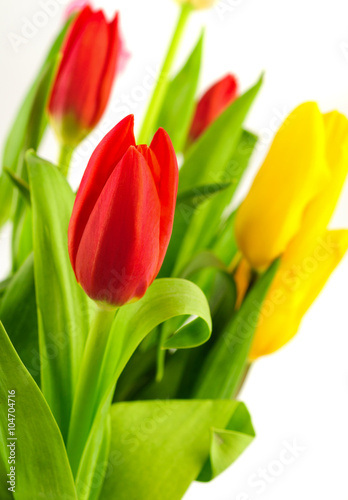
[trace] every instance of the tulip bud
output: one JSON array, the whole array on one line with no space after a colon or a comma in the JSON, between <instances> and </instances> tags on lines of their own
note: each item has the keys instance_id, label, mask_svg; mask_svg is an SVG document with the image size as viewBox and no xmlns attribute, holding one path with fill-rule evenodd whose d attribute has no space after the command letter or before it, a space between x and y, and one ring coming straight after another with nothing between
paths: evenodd
<instances>
[{"instance_id":1,"label":"tulip bud","mask_svg":"<svg viewBox=\"0 0 348 500\"><path fill-rule=\"evenodd\" d=\"M191 143L195 141L220 115L237 97L238 89L238 84L236 79L233 75L229 74L216 83L202 96L197 105L191 128L189 135L189 142Z\"/></svg>"},{"instance_id":2,"label":"tulip bud","mask_svg":"<svg viewBox=\"0 0 348 500\"><path fill-rule=\"evenodd\" d=\"M131 115L124 119L109 132L96 148L89 162L78 191L69 227L69 255L77 280L89 296L96 301L118 306L142 297L159 272L169 243L173 224L178 181L178 169L176 156L169 136L162 128L157 131L150 146L136 145L133 131L134 119Z\"/></svg>"},{"instance_id":3,"label":"tulip bud","mask_svg":"<svg viewBox=\"0 0 348 500\"><path fill-rule=\"evenodd\" d=\"M109 98L116 73L120 50L120 40L118 26L118 14L112 22L108 23L102 11L93 12L88 5L78 15L69 30L62 51L62 59L53 85L48 108L51 124L61 143L69 146L74 147L94 128L100 119L106 107Z\"/></svg>"},{"instance_id":4,"label":"tulip bud","mask_svg":"<svg viewBox=\"0 0 348 500\"><path fill-rule=\"evenodd\" d=\"M193 8L198 9L204 9L209 8L214 5L217 1L218 0L176 0L177 3L182 4L187 4L192 5Z\"/></svg>"}]
</instances>

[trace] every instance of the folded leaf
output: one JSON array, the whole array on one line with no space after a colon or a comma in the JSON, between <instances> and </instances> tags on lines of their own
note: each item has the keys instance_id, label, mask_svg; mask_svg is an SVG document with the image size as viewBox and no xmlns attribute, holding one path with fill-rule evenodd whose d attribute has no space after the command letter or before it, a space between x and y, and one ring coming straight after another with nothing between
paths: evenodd
<instances>
[{"instance_id":1,"label":"folded leaf","mask_svg":"<svg viewBox=\"0 0 348 500\"><path fill-rule=\"evenodd\" d=\"M211 441L211 429L234 429L229 423L241 404L234 401L183 401L177 400L122 403L113 405L111 412L112 426L112 436L108 470L100 498L107 500L116 498L120 500L180 500L189 486L199 475L210 454L214 461L214 473L221 471L227 463L237 457L243 446L237 437L226 442L223 450L230 459L222 461L222 452L216 451L216 446Z\"/></svg>"},{"instance_id":2,"label":"folded leaf","mask_svg":"<svg viewBox=\"0 0 348 500\"><path fill-rule=\"evenodd\" d=\"M41 392L17 355L1 323L0 324L0 399L2 403L0 407L0 427L1 441L14 442L16 450L16 500L40 499L44 500L57 498L73 500L77 500L74 484L61 434L49 408ZM15 391L15 410L15 436L17 440L12 439L8 434L8 424L7 405L8 391Z\"/></svg>"},{"instance_id":3,"label":"folded leaf","mask_svg":"<svg viewBox=\"0 0 348 500\"><path fill-rule=\"evenodd\" d=\"M62 431L64 437L66 437L74 390L77 380L83 351L89 327L89 303L87 297L77 283L69 260L67 239L68 225L74 200L74 195L66 180L54 166L31 153L27 153L27 160L29 171L33 218L33 231L36 295L39 323L39 333L41 357L41 382L43 392Z\"/></svg>"},{"instance_id":4,"label":"folded leaf","mask_svg":"<svg viewBox=\"0 0 348 500\"><path fill-rule=\"evenodd\" d=\"M252 425L250 415L245 405L240 403L230 420L225 429L217 429L215 428L211 430L211 441L210 456L200 474L197 480L204 482L209 482L223 472L239 457L252 441L255 436L255 432Z\"/></svg>"}]
</instances>

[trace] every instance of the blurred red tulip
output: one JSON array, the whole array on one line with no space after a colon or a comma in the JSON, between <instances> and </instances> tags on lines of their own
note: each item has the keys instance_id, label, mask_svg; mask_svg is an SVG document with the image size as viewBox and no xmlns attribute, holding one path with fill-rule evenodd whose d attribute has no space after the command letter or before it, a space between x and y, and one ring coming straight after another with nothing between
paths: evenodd
<instances>
[{"instance_id":1,"label":"blurred red tulip","mask_svg":"<svg viewBox=\"0 0 348 500\"><path fill-rule=\"evenodd\" d=\"M198 139L198 138L219 116L236 98L238 93L238 84L236 79L233 75L229 74L220 80L207 90L198 102L189 135L189 142L191 143Z\"/></svg>"},{"instance_id":2,"label":"blurred red tulip","mask_svg":"<svg viewBox=\"0 0 348 500\"><path fill-rule=\"evenodd\" d=\"M159 272L169 243L173 224L178 181L178 169L176 156L169 136L162 128L157 131L150 146L136 145L133 131L134 117L130 115L124 119L109 132L97 147L89 162L78 191L69 227L69 255L77 280L92 299L101 302L119 306L142 297Z\"/></svg>"},{"instance_id":3,"label":"blurred red tulip","mask_svg":"<svg viewBox=\"0 0 348 500\"><path fill-rule=\"evenodd\" d=\"M63 48L63 55L53 87L49 103L49 113L52 125L61 142L74 147L93 129L100 119L106 107L115 77L120 53L120 41L117 14L112 22L108 23L102 11L93 12L90 6L86 6L77 16L69 30Z\"/></svg>"}]
</instances>

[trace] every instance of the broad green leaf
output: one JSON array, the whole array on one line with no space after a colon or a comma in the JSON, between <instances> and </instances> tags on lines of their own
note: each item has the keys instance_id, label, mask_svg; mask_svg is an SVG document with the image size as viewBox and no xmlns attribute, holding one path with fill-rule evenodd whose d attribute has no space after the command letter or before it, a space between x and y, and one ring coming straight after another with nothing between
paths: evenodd
<instances>
[{"instance_id":1,"label":"broad green leaf","mask_svg":"<svg viewBox=\"0 0 348 500\"><path fill-rule=\"evenodd\" d=\"M170 83L168 87L156 128L163 127L167 132L171 138L174 147L177 152L181 152L185 144L195 107L195 98L199 77L202 57L203 37L203 33L198 42L183 68L180 71Z\"/></svg>"},{"instance_id":2,"label":"broad green leaf","mask_svg":"<svg viewBox=\"0 0 348 500\"><path fill-rule=\"evenodd\" d=\"M240 403L226 427L226 429L211 429L211 441L210 456L199 476L196 480L204 482L209 482L227 469L243 452L249 445L255 437L255 432L252 425L250 415L245 405Z\"/></svg>"},{"instance_id":3,"label":"broad green leaf","mask_svg":"<svg viewBox=\"0 0 348 500\"><path fill-rule=\"evenodd\" d=\"M85 401L77 397L74 404L69 432L68 451L73 471L80 462L80 468L86 470L85 461L93 462L92 449L96 457L99 453L100 437L114 392L115 386L119 377L130 358L144 338L160 324L175 316L197 316L195 322L195 333L192 328L192 324L182 328L170 339L173 344L178 343L185 347L191 342L192 346L201 344L209 338L211 331L211 321L208 303L202 291L194 284L188 281L176 279L161 279L155 281L149 288L142 299L119 309L113 322L108 342L104 351L102 363L97 357L88 360L88 366L81 368L81 386L85 379L84 369L92 373L98 373L99 377L90 377L90 403L86 408ZM77 385L78 394L85 394ZM84 450L86 441L88 444L88 451ZM90 470L90 475L94 474L94 470ZM83 419L79 417L83 412ZM85 348L88 350L89 342Z\"/></svg>"},{"instance_id":4,"label":"broad green leaf","mask_svg":"<svg viewBox=\"0 0 348 500\"><path fill-rule=\"evenodd\" d=\"M113 405L111 410L112 434L109 467L100 498L107 500L117 499L122 500L180 500L189 486L199 475L211 452L211 429L226 429L241 403L233 401L185 401L173 400L123 403ZM220 463L215 467L221 468Z\"/></svg>"},{"instance_id":5,"label":"broad green leaf","mask_svg":"<svg viewBox=\"0 0 348 500\"><path fill-rule=\"evenodd\" d=\"M0 431L0 496L1 500L9 500L13 499L13 493L7 489L11 486L6 482L10 479L7 475L9 471L7 470L8 464L8 456L6 456L7 446L7 442L3 437Z\"/></svg>"},{"instance_id":6,"label":"broad green leaf","mask_svg":"<svg viewBox=\"0 0 348 500\"><path fill-rule=\"evenodd\" d=\"M40 70L36 79L25 97L9 133L5 146L2 163L3 166L8 168L13 172L18 174L23 160L23 155L27 149L32 148L37 149L47 125L47 119L46 115L37 115L38 108L37 107L38 103L45 101L40 94L39 88L42 83L42 78L45 73L47 74L47 69L56 58L59 52L67 30L72 20L71 18L65 25L54 42ZM6 221L10 215L14 191L11 182L6 174L3 171L0 176L0 197L1 201L0 224L0 228ZM32 143L29 137L32 133L36 129L36 143ZM40 124L40 128L31 129L35 123Z\"/></svg>"},{"instance_id":7,"label":"broad green leaf","mask_svg":"<svg viewBox=\"0 0 348 500\"><path fill-rule=\"evenodd\" d=\"M236 149L237 145L242 133L242 126L248 112L262 84L262 77L257 84L236 100L226 109L200 137L189 150L184 163L180 171L179 188L179 194L197 186L225 182L224 175L228 163Z\"/></svg>"},{"instance_id":8,"label":"broad green leaf","mask_svg":"<svg viewBox=\"0 0 348 500\"><path fill-rule=\"evenodd\" d=\"M38 339L38 328L36 304L34 274L33 255L30 255L25 262L13 277L7 288L1 303L0 310L0 318L15 348L23 363L38 384L40 380L40 359Z\"/></svg>"},{"instance_id":9,"label":"broad green leaf","mask_svg":"<svg viewBox=\"0 0 348 500\"><path fill-rule=\"evenodd\" d=\"M220 337L207 357L204 364L200 375L197 380L194 395L195 398L212 398L216 399L233 397L237 388L238 388L246 366L252 341L258 322L262 305L279 265L279 261L275 261L265 273L261 276L245 299L238 313L234 316L221 337Z\"/></svg>"},{"instance_id":10,"label":"broad green leaf","mask_svg":"<svg viewBox=\"0 0 348 500\"><path fill-rule=\"evenodd\" d=\"M0 399L2 403L0 407L0 431L2 439L9 443L13 442L8 434L8 418L7 405L8 391L15 391L15 415L16 429L15 427L16 469L16 485L15 500L22 500L35 499L39 500L56 499L77 500L76 492L62 437L56 422L41 392L21 361L14 349L1 323L0 324Z\"/></svg>"},{"instance_id":11,"label":"broad green leaf","mask_svg":"<svg viewBox=\"0 0 348 500\"><path fill-rule=\"evenodd\" d=\"M247 167L257 140L256 136L244 130L237 146L224 172L224 180L230 183L229 187L203 203L199 210L195 212L185 234L175 266L174 275L178 275L183 266L199 251L207 249L211 243L221 222L221 218L225 210L231 203L236 190Z\"/></svg>"},{"instance_id":12,"label":"broad green leaf","mask_svg":"<svg viewBox=\"0 0 348 500\"><path fill-rule=\"evenodd\" d=\"M89 302L81 287L77 283L69 260L67 235L69 221L75 196L66 180L54 166L29 152L26 157L29 171L33 218L33 240L34 248L36 296L38 313L41 362L41 383L43 392L62 431L63 436L66 437L72 404L73 395L77 380L83 351L89 327Z\"/></svg>"}]
</instances>

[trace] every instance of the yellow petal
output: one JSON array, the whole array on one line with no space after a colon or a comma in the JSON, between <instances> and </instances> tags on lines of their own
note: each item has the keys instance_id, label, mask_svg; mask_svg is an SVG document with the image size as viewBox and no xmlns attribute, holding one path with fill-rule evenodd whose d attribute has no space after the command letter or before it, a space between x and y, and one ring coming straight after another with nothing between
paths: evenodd
<instances>
[{"instance_id":1,"label":"yellow petal","mask_svg":"<svg viewBox=\"0 0 348 500\"><path fill-rule=\"evenodd\" d=\"M317 241L310 254L296 255L296 259L283 258L278 272L272 284L262 308L258 325L249 358L254 361L258 357L272 353L287 343L297 333L301 320L324 286L330 275L338 264L348 248L348 230L339 230L335 231L326 231Z\"/></svg>"},{"instance_id":2,"label":"yellow petal","mask_svg":"<svg viewBox=\"0 0 348 500\"><path fill-rule=\"evenodd\" d=\"M300 228L305 211L310 203L324 188L330 178L330 174L325 155L325 130L323 118L316 104L309 102L301 105L292 112L277 133L267 156L255 179L247 196L238 211L235 226L236 236L239 247L254 268L262 269L268 266L272 261L283 253Z\"/></svg>"},{"instance_id":3,"label":"yellow petal","mask_svg":"<svg viewBox=\"0 0 348 500\"><path fill-rule=\"evenodd\" d=\"M313 200L308 206L304 214L299 233L289 245L286 252L286 258L291 259L296 259L296 254L299 255L310 252L317 239L327 228L334 212L348 172L348 121L346 117L335 111L324 115L324 121L326 140L326 155L327 161L330 171L330 178L324 188Z\"/></svg>"}]
</instances>

